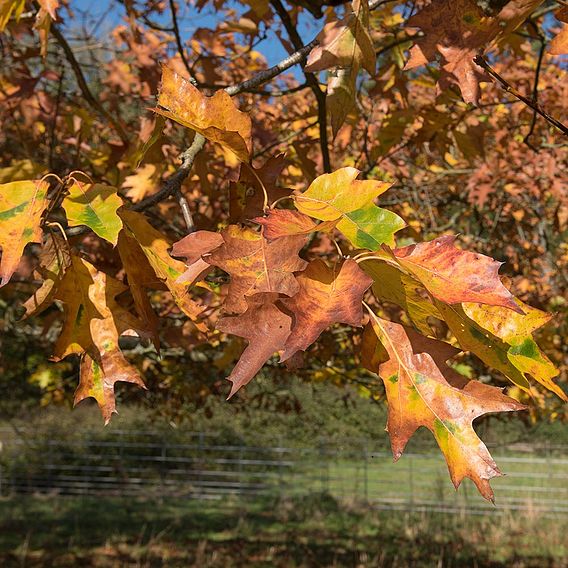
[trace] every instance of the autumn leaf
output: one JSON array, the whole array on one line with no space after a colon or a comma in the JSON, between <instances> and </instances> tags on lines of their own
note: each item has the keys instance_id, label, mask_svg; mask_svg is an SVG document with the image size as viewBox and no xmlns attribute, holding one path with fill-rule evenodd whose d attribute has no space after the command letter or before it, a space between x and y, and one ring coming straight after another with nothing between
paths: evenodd
<instances>
[{"instance_id":1,"label":"autumn leaf","mask_svg":"<svg viewBox=\"0 0 568 568\"><path fill-rule=\"evenodd\" d=\"M533 332L543 326L551 319L552 315L515 300L524 313L515 313L501 307L470 303L463 304L463 312L475 323L510 346L507 352L508 360L524 375L529 374L546 388L556 394L567 402L568 398L559 386L554 383L552 379L557 376L559 372L545 354L542 353L532 336Z\"/></svg>"},{"instance_id":2,"label":"autumn leaf","mask_svg":"<svg viewBox=\"0 0 568 568\"><path fill-rule=\"evenodd\" d=\"M568 25L563 25L568 23L568 6L564 5L555 13L556 19L563 23L562 28L550 43L548 51L551 55L563 55L568 54Z\"/></svg>"},{"instance_id":3,"label":"autumn leaf","mask_svg":"<svg viewBox=\"0 0 568 568\"><path fill-rule=\"evenodd\" d=\"M502 373L517 386L527 392L531 392L530 384L526 377L512 364L507 355L509 346L499 338L493 335L475 322L467 317L461 305L449 305L436 300L435 304L442 317L464 351L470 351L490 367Z\"/></svg>"},{"instance_id":4,"label":"autumn leaf","mask_svg":"<svg viewBox=\"0 0 568 568\"><path fill-rule=\"evenodd\" d=\"M324 174L315 179L305 192L294 196L295 206L303 213L324 221L338 220L337 228L342 231L355 247L376 249L383 244L394 245L394 233L404 227L405 223L395 214L377 207L373 203L373 199L388 189L393 184L371 180L356 180L360 170L350 167L344 167L330 174Z\"/></svg>"},{"instance_id":5,"label":"autumn leaf","mask_svg":"<svg viewBox=\"0 0 568 568\"><path fill-rule=\"evenodd\" d=\"M299 351L305 350L314 342L327 327L335 323L342 323L354 326L362 326L362 301L363 295L373 282L359 267L357 263L350 259L346 260L339 266L328 267L322 260L317 259L309 263L305 271L298 275L299 292L291 298L282 299L282 304L293 314L294 322L290 336L286 342L281 359L285 361Z\"/></svg>"},{"instance_id":6,"label":"autumn leaf","mask_svg":"<svg viewBox=\"0 0 568 568\"><path fill-rule=\"evenodd\" d=\"M12 17L18 21L25 8L25 0L2 0L0 3L0 32L4 31L9 21Z\"/></svg>"},{"instance_id":7,"label":"autumn leaf","mask_svg":"<svg viewBox=\"0 0 568 568\"><path fill-rule=\"evenodd\" d=\"M474 62L474 58L498 36L511 33L543 0L513 0L507 3L497 15L493 16L485 14L480 4L474 0L434 0L407 21L407 26L420 28L424 36L417 39L410 52L410 58L404 69L411 69L441 58L440 90L444 90L453 85L458 85L465 102L478 104L480 93L479 82L489 80L481 68Z\"/></svg>"},{"instance_id":8,"label":"autumn leaf","mask_svg":"<svg viewBox=\"0 0 568 568\"><path fill-rule=\"evenodd\" d=\"M293 273L304 269L307 263L299 257L298 253L305 243L305 237L300 235L285 237L269 242L260 234L250 229L231 225L222 232L224 244L213 252L208 258L209 263L229 273L231 277L228 294L224 304L224 310L229 313L244 313L247 308L245 296L251 296L260 292L273 292L291 296L297 293L299 289L298 283Z\"/></svg>"},{"instance_id":9,"label":"autumn leaf","mask_svg":"<svg viewBox=\"0 0 568 568\"><path fill-rule=\"evenodd\" d=\"M249 383L262 367L267 360L277 351L283 348L285 342L290 333L292 318L274 305L279 295L275 293L259 293L246 297L247 309L242 315L221 318L215 327L220 331L232 334L247 340L248 344L227 380L233 382L228 398L232 397L241 387Z\"/></svg>"},{"instance_id":10,"label":"autumn leaf","mask_svg":"<svg viewBox=\"0 0 568 568\"><path fill-rule=\"evenodd\" d=\"M266 214L266 217L257 217L251 220L263 226L263 234L266 239L271 240L287 236L298 235L306 235L315 231L330 232L337 224L337 220L325 221L319 224L315 223L312 218L298 211L281 209L269 209Z\"/></svg>"},{"instance_id":11,"label":"autumn leaf","mask_svg":"<svg viewBox=\"0 0 568 568\"><path fill-rule=\"evenodd\" d=\"M446 235L430 241L393 250L393 254L400 265L419 281L436 298L448 304L455 304L463 302L475 302L508 308L522 314L522 310L515 301L513 296L502 283L498 275L501 263L481 254L462 250L454 246L455 236Z\"/></svg>"},{"instance_id":12,"label":"autumn leaf","mask_svg":"<svg viewBox=\"0 0 568 568\"><path fill-rule=\"evenodd\" d=\"M261 167L255 168L247 163L241 165L238 181L229 183L229 203L230 219L231 223L243 222L263 214L266 200L268 205L272 205L276 201L291 194L291 189L277 187L277 181L286 164L285 155L281 153L268 159Z\"/></svg>"},{"instance_id":13,"label":"autumn leaf","mask_svg":"<svg viewBox=\"0 0 568 568\"><path fill-rule=\"evenodd\" d=\"M209 231L196 231L186 236L174 244L171 251L172 256L184 259L187 267L184 273L179 277L178 282L182 282L192 284L200 278L205 273L210 270L210 264L201 257L210 253L224 243L223 238L220 233Z\"/></svg>"},{"instance_id":14,"label":"autumn leaf","mask_svg":"<svg viewBox=\"0 0 568 568\"><path fill-rule=\"evenodd\" d=\"M199 133L206 138L225 147L234 153L240 161L245 163L249 161L252 144L251 139L251 121L249 115L239 111L230 96L223 90L219 90L211 97L206 97L186 79L167 66L163 66L161 89L157 100L159 107L151 110Z\"/></svg>"},{"instance_id":15,"label":"autumn leaf","mask_svg":"<svg viewBox=\"0 0 568 568\"><path fill-rule=\"evenodd\" d=\"M318 72L326 69L335 68L328 78L326 103L331 119L332 131L335 137L355 103L356 91L356 80L360 68L364 67L372 77L375 73L376 56L372 40L369 31L369 9L367 0L355 0L352 6L354 10L341 20L328 23L317 37L318 45L310 52L305 69L309 72Z\"/></svg>"},{"instance_id":16,"label":"autumn leaf","mask_svg":"<svg viewBox=\"0 0 568 568\"><path fill-rule=\"evenodd\" d=\"M114 387L118 381L133 383L146 390L146 386L135 367L129 363L121 352L114 349L110 351L105 351L102 355L93 357L87 353L82 356L80 367L80 381L74 395L74 407L83 400L90 397L95 399L101 411L105 424L109 423L113 413L117 413Z\"/></svg>"},{"instance_id":17,"label":"autumn leaf","mask_svg":"<svg viewBox=\"0 0 568 568\"><path fill-rule=\"evenodd\" d=\"M48 235L40 254L39 258L40 264L38 270L44 281L31 297L22 304L25 309L24 318L38 315L53 302L54 297L60 283L71 263L71 259L69 245L60 234L54 233Z\"/></svg>"},{"instance_id":18,"label":"autumn leaf","mask_svg":"<svg viewBox=\"0 0 568 568\"><path fill-rule=\"evenodd\" d=\"M359 265L374 280L372 288L374 294L378 299L396 304L406 311L410 319L420 332L427 335L433 333L429 324L429 318L443 319L436 307L430 299L426 290L421 283L397 268L379 260L363 260Z\"/></svg>"},{"instance_id":19,"label":"autumn leaf","mask_svg":"<svg viewBox=\"0 0 568 568\"><path fill-rule=\"evenodd\" d=\"M2 257L0 263L0 287L7 284L17 268L26 245L33 242L42 242L41 220L48 203L47 196L49 185L46 181L17 181L0 185L0 246L2 250Z\"/></svg>"},{"instance_id":20,"label":"autumn leaf","mask_svg":"<svg viewBox=\"0 0 568 568\"><path fill-rule=\"evenodd\" d=\"M148 294L149 290L168 289L154 271L142 249L134 237L123 230L119 235L117 249L124 268L136 310L144 326L148 331L153 343L158 351L160 347L160 342L158 334L159 320L151 304Z\"/></svg>"},{"instance_id":21,"label":"autumn leaf","mask_svg":"<svg viewBox=\"0 0 568 568\"><path fill-rule=\"evenodd\" d=\"M188 286L178 281L187 268L183 263L172 258L169 253L171 244L164 235L150 225L143 214L123 209L120 213L126 227L144 254L158 279L166 285L178 307L193 321L200 331L206 333L208 329L206 324L202 320L202 313L205 309L190 297Z\"/></svg>"},{"instance_id":22,"label":"autumn leaf","mask_svg":"<svg viewBox=\"0 0 568 568\"><path fill-rule=\"evenodd\" d=\"M145 164L135 173L125 177L122 188L126 190L125 194L132 202L136 203L142 200L149 195L155 193L158 189L158 184L157 167L153 164Z\"/></svg>"},{"instance_id":23,"label":"autumn leaf","mask_svg":"<svg viewBox=\"0 0 568 568\"><path fill-rule=\"evenodd\" d=\"M118 208L123 205L122 200L117 194L117 188L101 184L89 184L74 180L68 190L68 194L63 201L62 206L65 210L68 222L70 226L84 225L90 228L100 237L116 245L118 240L118 235L122 227L122 222L117 213Z\"/></svg>"},{"instance_id":24,"label":"autumn leaf","mask_svg":"<svg viewBox=\"0 0 568 568\"><path fill-rule=\"evenodd\" d=\"M446 460L452 481L456 489L465 477L471 478L485 499L493 501L494 495L489 483L489 479L502 475L487 449L475 432L472 425L473 419L488 413L521 410L526 407L504 395L501 390L475 381L469 381L461 388L454 387L447 381L432 356L425 352L416 352L403 326L380 318L371 313L371 322L374 330L388 354L389 360L379 366L377 370L385 385L389 410L387 427L395 461L400 458L409 439L419 427L424 426L432 432Z\"/></svg>"},{"instance_id":25,"label":"autumn leaf","mask_svg":"<svg viewBox=\"0 0 568 568\"><path fill-rule=\"evenodd\" d=\"M327 86L326 107L329 114L334 138L336 137L341 127L349 114L355 106L357 70L354 66L353 68L339 69L329 74Z\"/></svg>"},{"instance_id":26,"label":"autumn leaf","mask_svg":"<svg viewBox=\"0 0 568 568\"><path fill-rule=\"evenodd\" d=\"M367 0L355 0L352 6L353 10L343 19L333 21L325 25L323 29L317 37L318 45L311 51L306 64L305 71L316 72L335 67L345 68L358 67L364 67L372 77L375 73L376 57L372 40L369 33L369 9Z\"/></svg>"}]
</instances>

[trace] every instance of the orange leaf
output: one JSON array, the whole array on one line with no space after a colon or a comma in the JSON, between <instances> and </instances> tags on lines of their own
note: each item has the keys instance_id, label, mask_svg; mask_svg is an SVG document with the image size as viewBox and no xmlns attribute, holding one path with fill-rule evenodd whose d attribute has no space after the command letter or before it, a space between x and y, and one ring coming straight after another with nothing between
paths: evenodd
<instances>
[{"instance_id":1,"label":"orange leaf","mask_svg":"<svg viewBox=\"0 0 568 568\"><path fill-rule=\"evenodd\" d=\"M349 259L344 261L340 268L336 264L332 269L319 259L311 262L303 273L299 274L297 278L300 288L299 292L291 298L282 300L283 305L294 314L294 324L290 336L286 342L282 356L282 361L288 359L297 352L308 348L327 327L335 323L343 323L359 327L362 323L362 296L374 281L363 272L355 261Z\"/></svg>"},{"instance_id":2,"label":"orange leaf","mask_svg":"<svg viewBox=\"0 0 568 568\"><path fill-rule=\"evenodd\" d=\"M250 229L231 225L222 232L224 244L212 253L207 261L232 275L228 294L224 306L225 311L231 313L243 313L248 307L244 296L251 296L260 292L274 292L290 296L298 293L299 287L293 273L304 269L307 263L296 255L306 242L303 236L291 236L268 242L262 235Z\"/></svg>"}]
</instances>

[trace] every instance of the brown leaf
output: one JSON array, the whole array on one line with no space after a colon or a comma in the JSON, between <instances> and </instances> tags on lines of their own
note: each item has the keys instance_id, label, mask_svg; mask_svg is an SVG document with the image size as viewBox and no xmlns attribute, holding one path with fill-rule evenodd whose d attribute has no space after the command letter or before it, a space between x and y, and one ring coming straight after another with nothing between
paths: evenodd
<instances>
[{"instance_id":1,"label":"brown leaf","mask_svg":"<svg viewBox=\"0 0 568 568\"><path fill-rule=\"evenodd\" d=\"M228 295L225 301L224 310L229 313L243 313L247 308L245 296L251 296L260 292L273 292L291 296L298 292L299 286L293 273L304 269L307 263L298 257L298 253L305 243L305 238L301 235L281 238L274 241L268 241L260 234L250 229L231 225L222 232L224 244L213 252L208 258L209 263L222 269L231 275Z\"/></svg>"},{"instance_id":2,"label":"brown leaf","mask_svg":"<svg viewBox=\"0 0 568 568\"><path fill-rule=\"evenodd\" d=\"M506 307L519 313L523 313L515 301L513 296L503 285L498 275L498 271L502 263L484 255L458 249L454 246L455 236L448 235L426 242L412 245L394 250L393 253L399 264L421 282L434 297L448 304L454 304L464 302L475 302L490 305Z\"/></svg>"},{"instance_id":3,"label":"brown leaf","mask_svg":"<svg viewBox=\"0 0 568 568\"><path fill-rule=\"evenodd\" d=\"M171 255L175 257L183 258L188 266L186 271L178 278L178 282L182 282L192 284L210 269L210 264L201 257L210 253L224 243L223 238L220 233L209 231L197 231L186 236L174 244L171 251Z\"/></svg>"},{"instance_id":4,"label":"brown leaf","mask_svg":"<svg viewBox=\"0 0 568 568\"><path fill-rule=\"evenodd\" d=\"M53 301L57 289L67 269L71 263L69 246L59 234L49 234L40 254L40 265L38 270L44 280L41 286L23 305L25 310L24 318L41 314Z\"/></svg>"},{"instance_id":5,"label":"brown leaf","mask_svg":"<svg viewBox=\"0 0 568 568\"><path fill-rule=\"evenodd\" d=\"M420 28L424 33L423 37L417 39L410 52L410 58L404 69L411 69L435 60L441 55L441 72L439 82L440 89L445 90L451 85L458 85L465 102L478 104L480 92L479 82L489 80L482 69L474 63L474 57L496 38L513 31L543 0L513 0L505 5L499 14L492 16L486 15L477 0L434 0L408 20L407 26Z\"/></svg>"},{"instance_id":6,"label":"brown leaf","mask_svg":"<svg viewBox=\"0 0 568 568\"><path fill-rule=\"evenodd\" d=\"M249 383L270 357L277 351L283 348L285 342L290 333L292 319L274 304L279 294L271 293L259 293L246 298L247 308L243 314L237 316L221 318L216 326L218 330L238 336L247 340L248 344L228 379L233 384L228 398L232 397L241 387Z\"/></svg>"},{"instance_id":7,"label":"brown leaf","mask_svg":"<svg viewBox=\"0 0 568 568\"><path fill-rule=\"evenodd\" d=\"M335 323L343 323L359 327L362 323L362 296L374 281L361 270L356 262L349 259L344 261L341 266L328 267L323 261L318 259L311 262L303 273L299 274L297 278L300 289L295 296L282 300L282 304L294 315L294 322L292 331L285 345L281 360L285 361L299 351L305 350L314 342L327 327Z\"/></svg>"},{"instance_id":8,"label":"brown leaf","mask_svg":"<svg viewBox=\"0 0 568 568\"><path fill-rule=\"evenodd\" d=\"M251 220L263 226L263 234L268 240L272 240L286 236L297 235L305 235L316 231L329 232L334 228L339 220L325 221L317 225L312 218L298 211L279 209L269 209L266 214L266 217L257 217Z\"/></svg>"},{"instance_id":9,"label":"brown leaf","mask_svg":"<svg viewBox=\"0 0 568 568\"><path fill-rule=\"evenodd\" d=\"M206 97L186 79L176 73L169 66L163 66L161 88L158 98L158 107L151 110L173 120L201 134L206 138L223 146L232 151L241 162L249 162L252 145L251 138L251 120L248 114L239 111L230 96L223 90L219 90L211 97Z\"/></svg>"}]
</instances>

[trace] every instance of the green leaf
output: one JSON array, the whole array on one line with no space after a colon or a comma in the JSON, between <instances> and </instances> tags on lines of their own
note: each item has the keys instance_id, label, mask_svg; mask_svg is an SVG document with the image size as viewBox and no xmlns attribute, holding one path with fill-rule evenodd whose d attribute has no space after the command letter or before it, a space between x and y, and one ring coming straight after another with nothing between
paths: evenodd
<instances>
[{"instance_id":1,"label":"green leaf","mask_svg":"<svg viewBox=\"0 0 568 568\"><path fill-rule=\"evenodd\" d=\"M117 188L101 184L88 184L75 180L73 184L69 189L69 193L63 201L62 206L65 210L68 222L70 226L84 225L90 228L100 237L116 245L118 240L118 235L123 226L122 221L117 213L117 209L123 205L122 200L117 194Z\"/></svg>"},{"instance_id":2,"label":"green leaf","mask_svg":"<svg viewBox=\"0 0 568 568\"><path fill-rule=\"evenodd\" d=\"M392 212L378 207L373 204L370 204L363 208L344 214L342 218L337 225L337 229L341 231L350 241L354 247L375 250L380 248L382 244L386 244L392 248L395 244L394 233L404 228L406 224L399 216Z\"/></svg>"}]
</instances>

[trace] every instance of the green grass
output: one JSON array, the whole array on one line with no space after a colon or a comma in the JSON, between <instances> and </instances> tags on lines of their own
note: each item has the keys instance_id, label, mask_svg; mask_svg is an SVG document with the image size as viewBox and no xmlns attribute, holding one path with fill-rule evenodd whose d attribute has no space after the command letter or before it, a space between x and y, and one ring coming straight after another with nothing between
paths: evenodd
<instances>
[{"instance_id":1,"label":"green grass","mask_svg":"<svg viewBox=\"0 0 568 568\"><path fill-rule=\"evenodd\" d=\"M566 523L559 520L516 515L497 517L465 517L445 515L371 511L352 504L341 504L329 495L318 494L298 499L269 499L249 504L227 501L220 503L179 500L152 501L119 499L18 497L0 501L0 566L164 566L235 567L414 566L567 567Z\"/></svg>"}]
</instances>

